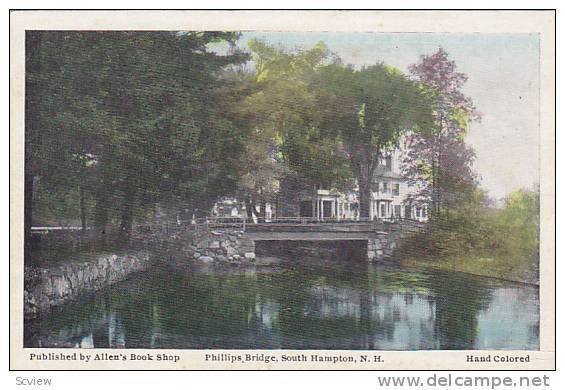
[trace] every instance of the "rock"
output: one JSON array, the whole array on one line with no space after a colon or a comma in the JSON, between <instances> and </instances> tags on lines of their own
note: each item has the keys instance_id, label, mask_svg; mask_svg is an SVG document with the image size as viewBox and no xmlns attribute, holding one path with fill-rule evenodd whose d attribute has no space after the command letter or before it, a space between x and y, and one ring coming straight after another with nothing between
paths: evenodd
<instances>
[{"instance_id":1,"label":"rock","mask_svg":"<svg viewBox=\"0 0 565 390\"><path fill-rule=\"evenodd\" d=\"M206 263L211 263L215 260L212 257L208 256L202 256L197 259L200 261Z\"/></svg>"},{"instance_id":2,"label":"rock","mask_svg":"<svg viewBox=\"0 0 565 390\"><path fill-rule=\"evenodd\" d=\"M255 259L255 257L256 257L254 252L247 252L243 254L246 259Z\"/></svg>"},{"instance_id":3,"label":"rock","mask_svg":"<svg viewBox=\"0 0 565 390\"><path fill-rule=\"evenodd\" d=\"M226 255L230 257L232 257L237 254L237 250L232 247L227 247L226 250Z\"/></svg>"},{"instance_id":4,"label":"rock","mask_svg":"<svg viewBox=\"0 0 565 390\"><path fill-rule=\"evenodd\" d=\"M197 252L196 251L193 255L193 258L198 259L201 255L201 253Z\"/></svg>"},{"instance_id":5,"label":"rock","mask_svg":"<svg viewBox=\"0 0 565 390\"><path fill-rule=\"evenodd\" d=\"M218 241L214 241L210 242L210 243L208 247L210 249L216 249L220 248L220 242Z\"/></svg>"}]
</instances>

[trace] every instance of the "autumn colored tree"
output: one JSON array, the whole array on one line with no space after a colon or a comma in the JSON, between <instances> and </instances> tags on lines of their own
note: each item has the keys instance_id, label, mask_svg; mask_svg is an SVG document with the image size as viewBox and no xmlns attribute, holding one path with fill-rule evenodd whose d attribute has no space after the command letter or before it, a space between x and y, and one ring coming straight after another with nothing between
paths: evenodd
<instances>
[{"instance_id":1,"label":"autumn colored tree","mask_svg":"<svg viewBox=\"0 0 565 390\"><path fill-rule=\"evenodd\" d=\"M411 75L425 87L425 92L434 102L434 122L428 131L413 132L407 136L408 147L404 161L404 172L410 184L419 189L413 198L417 202L431 203L432 216L439 217L443 209L454 207L467 198L476 185L476 177L471 168L475 153L464 141L471 120L480 119L471 99L461 91L468 77L457 70L455 62L449 59L448 54L441 48L433 54L421 57L419 62L409 67Z\"/></svg>"}]
</instances>

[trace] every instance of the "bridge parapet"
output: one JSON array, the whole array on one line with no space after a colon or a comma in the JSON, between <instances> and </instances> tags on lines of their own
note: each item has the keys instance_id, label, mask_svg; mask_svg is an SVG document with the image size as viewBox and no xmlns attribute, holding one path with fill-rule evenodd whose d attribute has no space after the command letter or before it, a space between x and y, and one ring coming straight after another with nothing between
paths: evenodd
<instances>
[{"instance_id":1,"label":"bridge parapet","mask_svg":"<svg viewBox=\"0 0 565 390\"><path fill-rule=\"evenodd\" d=\"M413 221L396 220L392 221L318 221L308 220L304 222L290 219L248 224L240 219L235 219L224 220L216 219L198 223L177 224L167 228L167 232L186 232L191 238L191 243L188 247L193 257L206 261L211 261L217 259L227 261L253 260L255 256L255 242L264 241L323 241L327 242L354 241L366 243L367 253L367 260L376 262L392 258L402 236L406 234L424 229L423 224L417 224Z\"/></svg>"},{"instance_id":2,"label":"bridge parapet","mask_svg":"<svg viewBox=\"0 0 565 390\"><path fill-rule=\"evenodd\" d=\"M346 232L375 232L375 226L371 223L360 223L352 222L350 223L320 223L316 224L312 223L308 224L292 224L270 223L252 224L247 226L246 232Z\"/></svg>"}]
</instances>

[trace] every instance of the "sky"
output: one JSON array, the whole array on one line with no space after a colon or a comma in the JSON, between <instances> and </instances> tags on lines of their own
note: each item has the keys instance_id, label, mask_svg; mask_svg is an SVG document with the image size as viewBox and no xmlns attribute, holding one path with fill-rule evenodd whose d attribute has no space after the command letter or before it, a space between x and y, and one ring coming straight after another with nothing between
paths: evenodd
<instances>
[{"instance_id":1,"label":"sky","mask_svg":"<svg viewBox=\"0 0 565 390\"><path fill-rule=\"evenodd\" d=\"M480 33L458 34L418 33L282 32L244 32L238 45L246 50L249 39L257 38L279 47L289 50L308 48L322 41L347 64L351 64L357 68L381 62L394 66L407 73L409 64L418 62L420 55L432 54L440 47L446 50L450 58L455 61L458 71L465 73L469 78L463 90L466 95L472 98L478 111L482 113L482 122L472 124L466 141L475 151L474 171L479 175L481 187L487 190L490 196L499 199L518 188L532 188L539 180L539 42L538 34L488 34Z\"/></svg>"}]
</instances>

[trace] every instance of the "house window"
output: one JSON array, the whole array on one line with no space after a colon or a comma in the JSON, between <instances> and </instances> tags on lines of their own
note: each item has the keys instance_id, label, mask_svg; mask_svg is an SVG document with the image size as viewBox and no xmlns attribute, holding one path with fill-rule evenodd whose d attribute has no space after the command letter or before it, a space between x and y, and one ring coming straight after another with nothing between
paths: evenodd
<instances>
[{"instance_id":1,"label":"house window","mask_svg":"<svg viewBox=\"0 0 565 390\"><path fill-rule=\"evenodd\" d=\"M386 217L386 203L381 203L380 212L381 210L380 216L382 217Z\"/></svg>"},{"instance_id":2,"label":"house window","mask_svg":"<svg viewBox=\"0 0 565 390\"><path fill-rule=\"evenodd\" d=\"M388 193L389 191L388 184L387 182L383 182L383 193Z\"/></svg>"},{"instance_id":3,"label":"house window","mask_svg":"<svg viewBox=\"0 0 565 390\"><path fill-rule=\"evenodd\" d=\"M398 196L400 193L400 185L399 183L395 183L393 186L393 190L392 191L393 195Z\"/></svg>"},{"instance_id":4,"label":"house window","mask_svg":"<svg viewBox=\"0 0 565 390\"><path fill-rule=\"evenodd\" d=\"M395 205L394 208L394 216L398 218L399 217L401 216L401 206L399 205Z\"/></svg>"}]
</instances>

